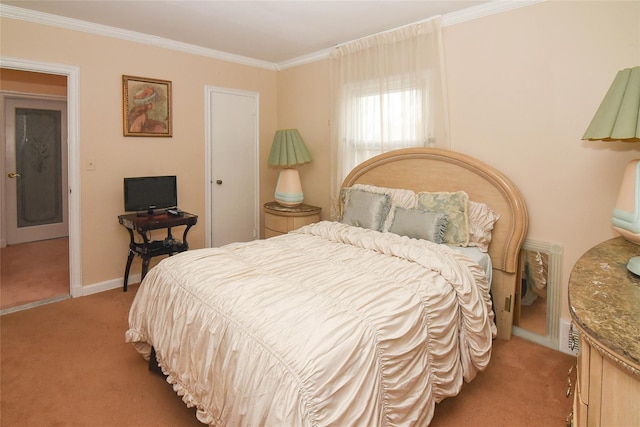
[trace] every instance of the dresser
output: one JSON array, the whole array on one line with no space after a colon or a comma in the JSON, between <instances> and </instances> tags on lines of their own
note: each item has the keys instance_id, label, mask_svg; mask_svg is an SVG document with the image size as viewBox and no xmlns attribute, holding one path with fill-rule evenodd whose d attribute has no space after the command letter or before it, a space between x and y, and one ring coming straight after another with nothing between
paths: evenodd
<instances>
[{"instance_id":1,"label":"dresser","mask_svg":"<svg viewBox=\"0 0 640 427\"><path fill-rule=\"evenodd\" d=\"M571 315L580 335L577 377L573 408L573 426L631 427L640 425L640 277L629 272L625 267L629 258L640 255L640 247L619 237L599 244L585 253L575 264L569 280L569 306Z\"/></svg>"},{"instance_id":2,"label":"dresser","mask_svg":"<svg viewBox=\"0 0 640 427\"><path fill-rule=\"evenodd\" d=\"M265 222L264 237L267 238L287 233L290 231L312 223L320 221L321 208L315 206L304 204L294 207L289 207L283 206L275 202L269 202L264 205Z\"/></svg>"}]
</instances>

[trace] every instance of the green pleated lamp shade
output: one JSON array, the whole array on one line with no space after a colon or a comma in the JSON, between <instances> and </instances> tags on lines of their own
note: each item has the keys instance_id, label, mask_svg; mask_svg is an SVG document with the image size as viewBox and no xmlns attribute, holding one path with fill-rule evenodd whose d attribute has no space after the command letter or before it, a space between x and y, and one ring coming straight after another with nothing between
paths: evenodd
<instances>
[{"instance_id":1,"label":"green pleated lamp shade","mask_svg":"<svg viewBox=\"0 0 640 427\"><path fill-rule=\"evenodd\" d=\"M301 164L307 163L311 161L311 156L300 134L297 129L276 130L268 162L269 165L282 168L280 172L274 195L276 201L281 205L289 207L294 207L302 204L304 197L298 171L295 167Z\"/></svg>"},{"instance_id":2,"label":"green pleated lamp shade","mask_svg":"<svg viewBox=\"0 0 640 427\"><path fill-rule=\"evenodd\" d=\"M627 68L618 72L582 139L589 140L640 142L640 65L632 68Z\"/></svg>"},{"instance_id":3,"label":"green pleated lamp shade","mask_svg":"<svg viewBox=\"0 0 640 427\"><path fill-rule=\"evenodd\" d=\"M293 167L302 164L307 163L311 161L311 156L300 134L297 129L287 129L283 130L277 130L275 134L269 157L268 164L272 166L281 167Z\"/></svg>"}]
</instances>

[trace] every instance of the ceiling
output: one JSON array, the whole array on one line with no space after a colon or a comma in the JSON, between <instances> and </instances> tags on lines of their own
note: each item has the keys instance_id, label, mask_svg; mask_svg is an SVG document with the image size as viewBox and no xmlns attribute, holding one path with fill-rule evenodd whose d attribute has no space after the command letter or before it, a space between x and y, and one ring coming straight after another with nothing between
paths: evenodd
<instances>
[{"instance_id":1,"label":"ceiling","mask_svg":"<svg viewBox=\"0 0 640 427\"><path fill-rule=\"evenodd\" d=\"M478 6L489 1L410 0L350 1L307 0L271 1L240 1L236 0L216 1L152 1L110 0L58 1L2 0L2 4L46 13L158 37L229 54L277 64L324 51L336 45L377 33L427 19L436 15L443 15Z\"/></svg>"}]
</instances>

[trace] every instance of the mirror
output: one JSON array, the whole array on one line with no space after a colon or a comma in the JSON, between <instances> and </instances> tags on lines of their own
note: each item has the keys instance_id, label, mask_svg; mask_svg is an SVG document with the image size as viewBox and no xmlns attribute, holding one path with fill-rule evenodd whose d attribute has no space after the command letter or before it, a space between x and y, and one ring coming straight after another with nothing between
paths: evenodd
<instances>
[{"instance_id":1,"label":"mirror","mask_svg":"<svg viewBox=\"0 0 640 427\"><path fill-rule=\"evenodd\" d=\"M516 292L516 302L514 311L513 334L555 349L559 349L559 321L562 245L530 240L525 240L520 253L520 278Z\"/></svg>"},{"instance_id":2,"label":"mirror","mask_svg":"<svg viewBox=\"0 0 640 427\"><path fill-rule=\"evenodd\" d=\"M548 253L532 250L521 250L522 269L521 288L519 293L520 301L520 313L518 326L533 333L544 336L547 335L547 293L548 261L549 257Z\"/></svg>"}]
</instances>

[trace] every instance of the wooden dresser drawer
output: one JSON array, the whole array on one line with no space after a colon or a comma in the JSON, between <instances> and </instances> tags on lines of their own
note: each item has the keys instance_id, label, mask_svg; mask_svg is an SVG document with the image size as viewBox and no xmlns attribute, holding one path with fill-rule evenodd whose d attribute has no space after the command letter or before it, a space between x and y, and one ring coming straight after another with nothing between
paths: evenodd
<instances>
[{"instance_id":1,"label":"wooden dresser drawer","mask_svg":"<svg viewBox=\"0 0 640 427\"><path fill-rule=\"evenodd\" d=\"M576 387L576 391L574 397L573 416L572 423L572 427L587 427L587 417L588 409L582 398L579 387ZM579 378L578 380L578 386L579 384Z\"/></svg>"}]
</instances>

